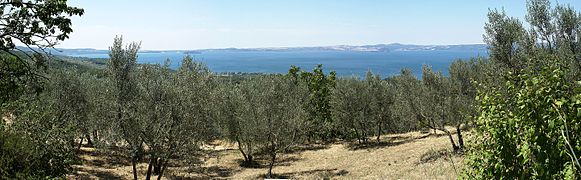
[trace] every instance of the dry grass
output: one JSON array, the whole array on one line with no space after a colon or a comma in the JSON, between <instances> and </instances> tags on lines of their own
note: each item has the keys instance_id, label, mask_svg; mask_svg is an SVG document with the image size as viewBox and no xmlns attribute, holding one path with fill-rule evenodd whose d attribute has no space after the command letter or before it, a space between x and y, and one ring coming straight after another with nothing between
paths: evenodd
<instances>
[{"instance_id":1,"label":"dry grass","mask_svg":"<svg viewBox=\"0 0 581 180\"><path fill-rule=\"evenodd\" d=\"M424 134L416 131L410 133L389 135L382 137L381 143L375 143L368 145L360 145L344 142L325 145L305 146L297 148L292 152L279 156L273 170L279 177L294 179L323 179L327 178L336 179L455 179L462 166L463 157L450 153L451 147L448 136ZM239 153L232 144L222 142L206 147L208 152L199 165L192 167L176 164L168 169L165 178L171 179L262 179L267 171L267 167L255 168L243 168L238 165L242 159ZM83 148L84 154L82 154L83 164L75 167L78 172L74 175L68 176L72 179L129 179L133 177L130 164L125 157L99 153L90 148ZM138 170L143 178L147 167L145 163L139 163ZM266 160L259 159L260 164L266 164Z\"/></svg>"},{"instance_id":2,"label":"dry grass","mask_svg":"<svg viewBox=\"0 0 581 180\"><path fill-rule=\"evenodd\" d=\"M11 113L7 112L3 114L2 113L1 119L3 122L8 127L12 124L14 119L15 119L15 116Z\"/></svg>"}]
</instances>

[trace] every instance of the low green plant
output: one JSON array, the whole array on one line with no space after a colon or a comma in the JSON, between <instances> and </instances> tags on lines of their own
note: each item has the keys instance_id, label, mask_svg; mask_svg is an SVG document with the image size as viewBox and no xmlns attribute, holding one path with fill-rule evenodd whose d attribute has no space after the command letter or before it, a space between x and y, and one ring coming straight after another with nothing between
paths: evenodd
<instances>
[{"instance_id":1,"label":"low green plant","mask_svg":"<svg viewBox=\"0 0 581 180\"><path fill-rule=\"evenodd\" d=\"M500 178L515 179L577 179L580 173L579 158L581 151L581 121L581 91L579 82L569 82L565 76L569 73L559 63L556 62L539 70L530 69L522 71L519 75L509 74L504 88L484 86L480 88L477 99L480 103L480 116L475 120L474 137L470 151L466 159L467 169L462 177L469 179L496 179Z\"/></svg>"}]
</instances>

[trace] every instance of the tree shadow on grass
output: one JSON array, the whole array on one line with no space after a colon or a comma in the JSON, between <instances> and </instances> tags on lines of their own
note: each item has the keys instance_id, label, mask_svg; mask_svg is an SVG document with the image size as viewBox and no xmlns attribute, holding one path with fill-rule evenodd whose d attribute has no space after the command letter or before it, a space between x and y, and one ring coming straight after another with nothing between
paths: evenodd
<instances>
[{"instance_id":1,"label":"tree shadow on grass","mask_svg":"<svg viewBox=\"0 0 581 180\"><path fill-rule=\"evenodd\" d=\"M291 154L300 153L306 151L314 151L331 148L329 144L303 144L301 145L295 146L290 148L285 152Z\"/></svg>"},{"instance_id":2,"label":"tree shadow on grass","mask_svg":"<svg viewBox=\"0 0 581 180\"><path fill-rule=\"evenodd\" d=\"M282 173L278 174L274 172L273 176L275 176L271 178L278 179L296 179L297 176L303 175L307 175L318 174L319 177L330 178L332 178L338 176L343 176L348 174L349 172L345 170L339 170L336 168L332 168L334 169L319 169L302 171L286 173ZM263 174L257 178L263 179L267 178L267 174Z\"/></svg>"},{"instance_id":3,"label":"tree shadow on grass","mask_svg":"<svg viewBox=\"0 0 581 180\"><path fill-rule=\"evenodd\" d=\"M281 157L277 158L276 163L275 161L275 166L290 166L295 162L300 160L300 158L292 156L284 156L286 157Z\"/></svg>"},{"instance_id":4,"label":"tree shadow on grass","mask_svg":"<svg viewBox=\"0 0 581 180\"><path fill-rule=\"evenodd\" d=\"M429 134L425 134L421 136L414 138L417 139L424 139L429 137L433 137L438 138L438 137L447 136L447 134L440 133L436 134L432 133L427 133ZM455 132L451 132L452 135L456 134Z\"/></svg>"},{"instance_id":5,"label":"tree shadow on grass","mask_svg":"<svg viewBox=\"0 0 581 180\"><path fill-rule=\"evenodd\" d=\"M462 156L464 152L460 151L455 151L448 149L442 149L436 150L432 149L428 151L421 156L419 162L416 163L416 165L434 162L440 159L445 159L443 160L449 161L450 159L450 157Z\"/></svg>"},{"instance_id":6,"label":"tree shadow on grass","mask_svg":"<svg viewBox=\"0 0 581 180\"><path fill-rule=\"evenodd\" d=\"M351 142L346 146L351 150L374 149L377 149L391 146L395 146L412 142L414 141L431 137L436 137L448 136L445 134L440 134L426 133L419 136L415 136L417 137L412 136L404 135L389 136L381 138L382 141L378 142L374 140L371 140L366 143L363 143Z\"/></svg>"},{"instance_id":7,"label":"tree shadow on grass","mask_svg":"<svg viewBox=\"0 0 581 180\"><path fill-rule=\"evenodd\" d=\"M199 175L200 176L192 177L188 177L180 175L168 175L169 179L220 179L227 178L231 176L235 173L241 171L235 169L218 166L205 167L201 167L197 166L199 167L190 167L187 172L190 173L194 173Z\"/></svg>"},{"instance_id":8,"label":"tree shadow on grass","mask_svg":"<svg viewBox=\"0 0 581 180\"><path fill-rule=\"evenodd\" d=\"M367 143L359 143L355 142L351 143L348 144L347 147L349 150L357 150L374 149L378 149L392 146L396 146L407 143L412 142L416 140L415 138L408 138L408 139L396 141L382 141L378 142L374 141L371 141Z\"/></svg>"},{"instance_id":9,"label":"tree shadow on grass","mask_svg":"<svg viewBox=\"0 0 581 180\"><path fill-rule=\"evenodd\" d=\"M105 160L93 160L92 163L101 163L101 165L95 165L108 168L113 168L121 166L130 166L131 164L131 162L129 158L123 155L115 153L106 153L101 156L105 156L104 159Z\"/></svg>"},{"instance_id":10,"label":"tree shadow on grass","mask_svg":"<svg viewBox=\"0 0 581 180\"><path fill-rule=\"evenodd\" d=\"M393 141L397 141L410 139L414 139L414 137L409 135L390 135L386 136L383 136L382 135L381 140ZM416 137L415 139L421 139L417 137Z\"/></svg>"},{"instance_id":11,"label":"tree shadow on grass","mask_svg":"<svg viewBox=\"0 0 581 180\"><path fill-rule=\"evenodd\" d=\"M267 160L256 157L256 159L250 162L248 162L243 159L237 159L236 161L239 166L244 168L257 169L266 167L261 163L259 162L264 162Z\"/></svg>"},{"instance_id":12,"label":"tree shadow on grass","mask_svg":"<svg viewBox=\"0 0 581 180\"><path fill-rule=\"evenodd\" d=\"M119 179L123 179L123 177L121 176L110 172L97 170L83 170L79 172L85 172L88 174L79 174L75 175L74 179L92 179L92 178L96 177L99 179L112 179L114 180ZM92 177L93 175L94 177Z\"/></svg>"},{"instance_id":13,"label":"tree shadow on grass","mask_svg":"<svg viewBox=\"0 0 581 180\"><path fill-rule=\"evenodd\" d=\"M256 169L258 169L267 168L270 162L270 157L262 156L258 156L251 162L247 162L242 159L237 159L236 161L239 166L243 168ZM300 158L294 156L290 156L286 154L279 154L277 158L276 159L274 166L290 166L295 162L301 160Z\"/></svg>"},{"instance_id":14,"label":"tree shadow on grass","mask_svg":"<svg viewBox=\"0 0 581 180\"><path fill-rule=\"evenodd\" d=\"M446 134L440 133L435 134L430 131L431 132L429 132L422 133L418 136L403 135L389 136L384 139L392 140L394 141L396 140L411 139L420 140L418 139L423 139L431 137L435 137L435 138L444 136L448 136ZM453 131L452 134L455 134Z\"/></svg>"},{"instance_id":15,"label":"tree shadow on grass","mask_svg":"<svg viewBox=\"0 0 581 180\"><path fill-rule=\"evenodd\" d=\"M129 158L122 154L121 153L111 152L102 151L94 149L88 149L82 148L78 153L79 156L84 155L93 157L97 157L89 160L81 160L86 162L86 164L101 167L110 168L108 169L115 168L121 166L127 166L131 165Z\"/></svg>"}]
</instances>

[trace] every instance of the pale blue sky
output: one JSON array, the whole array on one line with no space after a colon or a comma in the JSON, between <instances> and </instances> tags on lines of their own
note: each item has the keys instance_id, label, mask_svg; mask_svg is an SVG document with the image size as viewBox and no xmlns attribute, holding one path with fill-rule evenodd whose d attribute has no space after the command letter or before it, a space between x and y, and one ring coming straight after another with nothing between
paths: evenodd
<instances>
[{"instance_id":1,"label":"pale blue sky","mask_svg":"<svg viewBox=\"0 0 581 180\"><path fill-rule=\"evenodd\" d=\"M140 0L69 0L69 4L85 8L85 16L73 19L73 33L69 39L61 43L58 47L69 48L89 48L106 49L111 45L115 35L123 35L126 41L142 41L142 49L153 50L223 48L233 47L240 48L263 47L319 46L334 45L356 45L390 43L419 44L463 44L482 43L483 28L488 8L504 8L509 15L523 18L526 8L524 0L369 0L170 0L160 1ZM562 4L569 4L581 10L581 0L558 0Z\"/></svg>"}]
</instances>

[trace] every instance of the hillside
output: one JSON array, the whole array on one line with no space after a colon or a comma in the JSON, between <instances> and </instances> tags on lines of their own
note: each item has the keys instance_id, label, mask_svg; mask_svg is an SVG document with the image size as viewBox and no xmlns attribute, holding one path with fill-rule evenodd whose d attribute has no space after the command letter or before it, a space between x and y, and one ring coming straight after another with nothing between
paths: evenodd
<instances>
[{"instance_id":1,"label":"hillside","mask_svg":"<svg viewBox=\"0 0 581 180\"><path fill-rule=\"evenodd\" d=\"M301 179L322 179L326 178L343 179L455 179L462 166L463 156L451 154L449 141L446 136L434 135L418 132L411 133L386 135L382 138L381 143L374 143L369 146L361 146L348 142L338 142L326 145L320 145L306 146L294 149L294 152L287 153L278 158L274 171L280 178ZM267 171L267 167L253 168L243 168L238 165L242 158L235 146L227 143L217 142L215 144L207 146L203 157L198 164L189 167L182 162L172 162L163 178L172 179L252 179L263 178ZM84 155L80 156L84 164L75 166L77 173L68 177L72 179L132 179L130 161L125 157L117 155L113 156L97 152L93 148L83 147ZM143 174L147 169L147 164L143 162L138 165L138 171ZM266 159L258 159L262 164L266 164Z\"/></svg>"},{"instance_id":2,"label":"hillside","mask_svg":"<svg viewBox=\"0 0 581 180\"><path fill-rule=\"evenodd\" d=\"M389 44L361 45L346 45L324 46L289 47L275 47L253 48L233 48L211 49L178 50L142 50L141 53L173 53L196 54L207 52L270 52L275 51L279 52L308 51L328 51L343 52L347 51L354 52L382 52L405 51L434 51L438 50L463 51L471 51L486 50L487 46L484 44L469 44L447 45L422 45L408 44L393 43ZM49 49L50 54L63 55L75 55L98 54L107 54L108 50L95 49L89 48L79 48L73 49L63 48ZM24 47L18 47L18 48L28 52L28 49Z\"/></svg>"},{"instance_id":3,"label":"hillside","mask_svg":"<svg viewBox=\"0 0 581 180\"><path fill-rule=\"evenodd\" d=\"M106 59L96 58L77 57L61 56L55 56L48 62L51 68L60 69L75 68L80 71L84 72L89 71L96 71L103 70L106 66Z\"/></svg>"}]
</instances>

